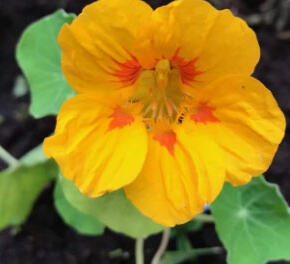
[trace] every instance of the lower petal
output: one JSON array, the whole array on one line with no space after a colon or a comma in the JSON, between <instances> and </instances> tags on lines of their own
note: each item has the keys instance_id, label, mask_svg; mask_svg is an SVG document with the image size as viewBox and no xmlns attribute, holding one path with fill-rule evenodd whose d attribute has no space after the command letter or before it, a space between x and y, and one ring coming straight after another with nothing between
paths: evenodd
<instances>
[{"instance_id":1,"label":"lower petal","mask_svg":"<svg viewBox=\"0 0 290 264\"><path fill-rule=\"evenodd\" d=\"M143 214L151 218L156 222L167 226L171 226L184 223L190 220L196 215L202 212L205 204L211 202L221 190L224 182L225 175L222 164L222 159L219 152L219 148L212 142L187 127L182 126L170 131L154 133L153 131L149 141L149 146L147 158L142 171L136 180L124 189L128 198Z\"/></svg>"},{"instance_id":2,"label":"lower petal","mask_svg":"<svg viewBox=\"0 0 290 264\"><path fill-rule=\"evenodd\" d=\"M206 126L204 125L199 126L193 125L191 120L185 119L182 126L179 130L178 136L183 144L187 150L195 166L198 179L198 189L201 196L207 203L212 203L221 191L225 180L225 164L224 153L218 145L214 140L209 134Z\"/></svg>"}]
</instances>

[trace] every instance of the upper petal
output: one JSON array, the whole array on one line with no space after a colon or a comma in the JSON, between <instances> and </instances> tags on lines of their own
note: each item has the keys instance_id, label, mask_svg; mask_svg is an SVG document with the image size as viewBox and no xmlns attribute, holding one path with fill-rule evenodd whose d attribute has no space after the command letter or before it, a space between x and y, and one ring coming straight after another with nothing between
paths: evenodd
<instances>
[{"instance_id":1,"label":"upper petal","mask_svg":"<svg viewBox=\"0 0 290 264\"><path fill-rule=\"evenodd\" d=\"M218 15L218 11L207 2L202 0L178 0L172 2L169 4L158 8L153 12L151 24L148 25L147 30L148 28L147 34L151 34L152 41L151 42L151 48L156 52L156 56L168 58L172 58L178 49L180 49L180 55L186 60L195 58L202 49L208 33L210 29L215 22L216 18ZM149 27L151 27L151 32L149 31Z\"/></svg>"},{"instance_id":2,"label":"upper petal","mask_svg":"<svg viewBox=\"0 0 290 264\"><path fill-rule=\"evenodd\" d=\"M140 66L134 51L137 36L142 26L151 16L152 10L147 4L139 0L99 0L85 7L81 14L75 19L71 25L64 25L59 35L59 42L62 52L62 68L65 76L72 88L79 92L92 92L98 89L109 91L113 89L124 88L133 85L139 72Z\"/></svg>"},{"instance_id":3,"label":"upper petal","mask_svg":"<svg viewBox=\"0 0 290 264\"><path fill-rule=\"evenodd\" d=\"M151 25L147 27L147 34L144 30L144 38L152 38L152 40L148 45L155 53L155 57L171 59L180 68L182 80L185 85L198 86L207 84L222 75L229 74L243 74L250 75L254 70L260 56L260 50L255 33L251 30L243 20L235 16L228 10L218 11L207 2L202 0L177 0L165 6L160 7L153 12Z\"/></svg>"},{"instance_id":4,"label":"upper petal","mask_svg":"<svg viewBox=\"0 0 290 264\"><path fill-rule=\"evenodd\" d=\"M58 116L56 131L54 135L45 139L44 148L46 156L54 158L60 166L64 176L69 179L72 179L81 192L92 197L96 197L108 192L116 190L132 182L138 175L143 165L147 151L147 134L146 129L140 118L131 111L104 101L94 95L79 95L65 102Z\"/></svg>"},{"instance_id":5,"label":"upper petal","mask_svg":"<svg viewBox=\"0 0 290 264\"><path fill-rule=\"evenodd\" d=\"M227 177L228 181L235 185L243 184L249 181L253 176L257 176L266 171L271 163L279 144L284 136L285 126L285 120L284 116L271 93L264 85L254 78L245 76L227 76L213 83L206 88L196 90L194 97L196 102L206 103L211 109L211 117L215 119L208 119L201 123L196 117L196 113L190 116L196 127L204 127L211 136L220 146L224 153L226 161Z\"/></svg>"},{"instance_id":6,"label":"upper petal","mask_svg":"<svg viewBox=\"0 0 290 264\"><path fill-rule=\"evenodd\" d=\"M192 131L190 127L179 127L173 130L154 132L150 135L148 153L147 158L142 171L136 180L125 188L126 195L137 208L145 215L151 218L156 222L168 226L185 223L201 212L202 212L205 204L212 201L220 191L223 185L225 176L222 159L218 148L214 142L200 134Z\"/></svg>"},{"instance_id":7,"label":"upper petal","mask_svg":"<svg viewBox=\"0 0 290 264\"><path fill-rule=\"evenodd\" d=\"M233 15L230 10L222 10L217 17L215 22L210 30L204 43L202 51L200 52L196 66L202 72L196 80L202 84L211 82L223 75L232 74L236 74L251 75L254 71L255 67L260 59L260 49L255 32L250 28L244 20Z\"/></svg>"}]
</instances>

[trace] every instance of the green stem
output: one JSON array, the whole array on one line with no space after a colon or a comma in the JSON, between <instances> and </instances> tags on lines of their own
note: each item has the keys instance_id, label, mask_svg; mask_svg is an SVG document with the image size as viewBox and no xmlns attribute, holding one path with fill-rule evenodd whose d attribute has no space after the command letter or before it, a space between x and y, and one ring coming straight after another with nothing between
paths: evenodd
<instances>
[{"instance_id":1,"label":"green stem","mask_svg":"<svg viewBox=\"0 0 290 264\"><path fill-rule=\"evenodd\" d=\"M209 255L219 254L223 252L224 251L223 248L219 247L213 247L209 248L200 248L196 249L194 248L184 252L185 253L179 256L175 259L176 263L182 263L191 260L195 259L200 256ZM177 253L179 252L177 251L172 251Z\"/></svg>"},{"instance_id":2,"label":"green stem","mask_svg":"<svg viewBox=\"0 0 290 264\"><path fill-rule=\"evenodd\" d=\"M17 159L16 159L8 152L0 145L0 158L4 161L10 166L8 167L16 167L18 164L19 163Z\"/></svg>"},{"instance_id":3,"label":"green stem","mask_svg":"<svg viewBox=\"0 0 290 264\"><path fill-rule=\"evenodd\" d=\"M170 228L165 228L167 229L164 229L160 245L152 260L151 264L159 264L160 262L160 260L166 250L167 247L170 239Z\"/></svg>"},{"instance_id":4,"label":"green stem","mask_svg":"<svg viewBox=\"0 0 290 264\"><path fill-rule=\"evenodd\" d=\"M136 238L135 250L135 254L136 264L144 264L144 255L143 251L144 245L144 239L142 238L138 238L137 240Z\"/></svg>"},{"instance_id":5,"label":"green stem","mask_svg":"<svg viewBox=\"0 0 290 264\"><path fill-rule=\"evenodd\" d=\"M195 254L199 256L205 255L218 254L222 253L223 252L223 248L221 247L212 247L210 248L206 248L194 249Z\"/></svg>"},{"instance_id":6,"label":"green stem","mask_svg":"<svg viewBox=\"0 0 290 264\"><path fill-rule=\"evenodd\" d=\"M206 223L214 223L214 219L212 215L205 214L201 214L196 216L195 216L194 220L200 221Z\"/></svg>"}]
</instances>

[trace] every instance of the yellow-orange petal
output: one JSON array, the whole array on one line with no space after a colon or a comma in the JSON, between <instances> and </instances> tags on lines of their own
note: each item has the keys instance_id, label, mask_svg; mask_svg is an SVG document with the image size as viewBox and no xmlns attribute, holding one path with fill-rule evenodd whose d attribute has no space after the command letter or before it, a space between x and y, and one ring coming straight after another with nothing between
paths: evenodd
<instances>
[{"instance_id":1,"label":"yellow-orange petal","mask_svg":"<svg viewBox=\"0 0 290 264\"><path fill-rule=\"evenodd\" d=\"M255 32L248 26L244 20L233 15L230 10L224 10L219 12L219 14L204 43L203 48L198 57L197 65L195 66L203 72L196 78L197 82L201 84L208 83L218 78L223 75L230 74L236 74L251 75L254 71L255 67L260 59L260 49Z\"/></svg>"},{"instance_id":2,"label":"yellow-orange petal","mask_svg":"<svg viewBox=\"0 0 290 264\"><path fill-rule=\"evenodd\" d=\"M250 75L254 70L260 56L260 50L255 33L247 25L243 20L235 16L228 10L218 11L206 1L202 0L177 0L165 6L160 7L153 12L151 24L147 28L143 35L143 39L153 39L150 43L148 41L148 50L152 50L156 57L170 59L179 66L181 73L181 79L185 86L202 86L225 74L243 74Z\"/></svg>"},{"instance_id":3,"label":"yellow-orange petal","mask_svg":"<svg viewBox=\"0 0 290 264\"><path fill-rule=\"evenodd\" d=\"M157 222L166 226L171 226L184 223L190 220L203 210L205 203L211 202L217 195L220 191L223 185L225 176L223 164L223 159L219 149L214 142L200 134L193 131L188 127L184 126L162 131L153 131L149 140L149 146L147 158L142 171L136 180L124 189L128 198L142 213Z\"/></svg>"},{"instance_id":4,"label":"yellow-orange petal","mask_svg":"<svg viewBox=\"0 0 290 264\"><path fill-rule=\"evenodd\" d=\"M81 14L75 19L71 25L64 25L59 35L59 42L62 53L62 68L66 78L74 90L80 93L87 92L93 92L97 90L113 91L114 89L127 88L133 85L137 79L140 67L133 49L136 44L136 39L144 23L150 19L152 10L145 2L138 0L99 0L85 7Z\"/></svg>"},{"instance_id":5,"label":"yellow-orange petal","mask_svg":"<svg viewBox=\"0 0 290 264\"><path fill-rule=\"evenodd\" d=\"M225 181L226 173L225 162L224 155L222 151L215 140L208 135L207 130L205 126L200 126L197 130L197 127L192 124L192 121L185 119L183 123L178 132L178 137L187 150L189 155L194 163L198 185L198 189L199 193L202 198L206 203L210 203L214 201L221 191Z\"/></svg>"},{"instance_id":6,"label":"yellow-orange petal","mask_svg":"<svg viewBox=\"0 0 290 264\"><path fill-rule=\"evenodd\" d=\"M54 135L45 139L44 146L45 156L54 158L59 165L65 177L73 180L75 184L80 190L84 194L91 197L97 197L105 193L119 189L133 181L138 175L143 165L147 151L147 132L145 127L140 118L127 109L108 103L104 103L104 100L95 95L85 94L87 95L79 95L68 100L63 106L58 117L56 130Z\"/></svg>"},{"instance_id":7,"label":"yellow-orange petal","mask_svg":"<svg viewBox=\"0 0 290 264\"><path fill-rule=\"evenodd\" d=\"M151 34L152 41L151 42L151 47L161 58L164 57L168 59L172 58L175 55L177 50L179 50L179 55L186 60L190 60L198 56L203 47L204 43L212 25L213 25L218 14L218 11L207 2L202 0L178 0L172 2L169 4L158 8L153 12L151 24L148 25L148 30L143 33ZM150 26L151 32L149 29Z\"/></svg>"},{"instance_id":8,"label":"yellow-orange petal","mask_svg":"<svg viewBox=\"0 0 290 264\"><path fill-rule=\"evenodd\" d=\"M207 134L219 144L225 156L225 164L227 171L227 180L234 185L239 185L247 183L253 176L257 176L266 171L271 163L279 144L284 136L285 126L285 118L273 96L269 90L260 82L254 78L246 76L227 76L213 83L207 87L197 90L194 97L197 102L207 102L212 108L212 115L218 122L197 123L192 117L191 119L197 130L201 128L205 129Z\"/></svg>"}]
</instances>

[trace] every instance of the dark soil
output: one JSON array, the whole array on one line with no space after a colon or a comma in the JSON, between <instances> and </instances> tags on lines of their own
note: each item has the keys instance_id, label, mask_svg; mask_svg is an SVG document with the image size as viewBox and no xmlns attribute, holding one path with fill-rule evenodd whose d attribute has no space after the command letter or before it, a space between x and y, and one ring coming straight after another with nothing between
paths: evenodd
<instances>
[{"instance_id":1,"label":"dark soil","mask_svg":"<svg viewBox=\"0 0 290 264\"><path fill-rule=\"evenodd\" d=\"M37 202L31 216L18 234L12 237L10 229L0 232L0 264L32 264L36 263L49 264L79 264L86 263L111 264L134 263L134 241L121 235L108 231L101 237L90 237L79 235L63 223L53 207L52 194L51 186L41 196ZM12 92L15 79L20 73L14 58L14 51L16 43L23 29L30 23L43 16L53 12L58 8L63 8L71 12L79 13L81 8L92 1L86 0L81 1L65 0L1 0L0 5L0 136L0 143L16 157L20 157L30 149L41 143L44 137L49 135L54 129L55 117L49 117L39 120L35 120L29 116L28 111L29 95L17 99ZM256 75L265 85L271 89L287 117L287 121L290 121L290 39L286 40L278 39L274 24L266 25L260 24L256 29L262 50L262 59L256 71ZM270 169L266 174L269 180L279 185L288 202L290 202L290 135L289 129ZM207 225L203 230L191 235L191 239L194 245L200 247L206 247L220 245L212 225ZM225 0L225 6L236 8L231 2L244 3L239 7L246 15L259 11L259 5L265 1L235 1ZM155 236L146 240L145 256L148 263L158 245L160 236ZM204 257L199 259L197 263L225 263L225 254L213 257ZM115 258L109 257L109 252L121 248L125 253L123 257ZM146 1L151 3L153 8L171 1ZM0 162L0 169L6 168L4 164ZM170 248L174 249L175 244L171 241ZM279 263L290 263L290 262L275 262Z\"/></svg>"}]
</instances>

